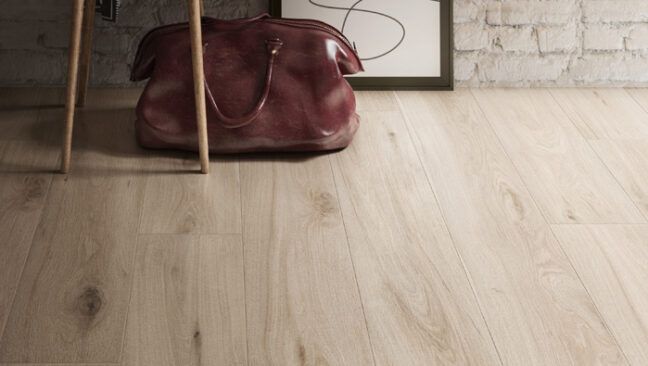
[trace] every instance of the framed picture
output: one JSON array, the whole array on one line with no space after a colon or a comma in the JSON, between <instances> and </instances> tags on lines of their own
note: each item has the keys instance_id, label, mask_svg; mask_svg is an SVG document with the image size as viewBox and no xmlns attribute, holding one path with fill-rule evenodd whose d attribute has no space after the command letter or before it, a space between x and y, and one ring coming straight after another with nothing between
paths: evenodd
<instances>
[{"instance_id":1,"label":"framed picture","mask_svg":"<svg viewBox=\"0 0 648 366\"><path fill-rule=\"evenodd\" d=\"M278 17L315 19L326 22L341 31L357 49L366 71L348 78L353 87L360 90L401 89L453 90L452 32L453 28L452 13L452 0L409 0L405 1L387 0L270 0L271 15Z\"/></svg>"}]
</instances>

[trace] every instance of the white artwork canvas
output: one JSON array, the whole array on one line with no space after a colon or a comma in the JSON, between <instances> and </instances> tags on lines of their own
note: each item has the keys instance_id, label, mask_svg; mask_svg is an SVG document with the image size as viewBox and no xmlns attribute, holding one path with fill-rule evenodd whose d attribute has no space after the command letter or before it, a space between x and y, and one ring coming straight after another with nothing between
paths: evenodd
<instances>
[{"instance_id":1,"label":"white artwork canvas","mask_svg":"<svg viewBox=\"0 0 648 366\"><path fill-rule=\"evenodd\" d=\"M304 18L321 20L339 29L356 47L367 71L354 76L361 77L441 77L441 16L440 3L434 0L282 0L282 16L288 18Z\"/></svg>"}]
</instances>

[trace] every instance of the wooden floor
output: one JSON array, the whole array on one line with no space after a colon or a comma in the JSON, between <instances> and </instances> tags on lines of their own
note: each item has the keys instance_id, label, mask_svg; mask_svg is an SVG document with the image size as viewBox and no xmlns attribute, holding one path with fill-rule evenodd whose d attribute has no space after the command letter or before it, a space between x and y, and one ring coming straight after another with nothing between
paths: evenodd
<instances>
[{"instance_id":1,"label":"wooden floor","mask_svg":"<svg viewBox=\"0 0 648 366\"><path fill-rule=\"evenodd\" d=\"M145 151L135 145L133 121L138 90L94 90L76 125L72 172L68 177L52 173L58 166L63 113L61 89L3 89L0 96L0 365L23 364L216 365L648 365L648 89L460 90L453 92L359 92L357 101L363 124L353 145L338 154L212 157L212 175L195 174L200 165L195 154Z\"/></svg>"}]
</instances>

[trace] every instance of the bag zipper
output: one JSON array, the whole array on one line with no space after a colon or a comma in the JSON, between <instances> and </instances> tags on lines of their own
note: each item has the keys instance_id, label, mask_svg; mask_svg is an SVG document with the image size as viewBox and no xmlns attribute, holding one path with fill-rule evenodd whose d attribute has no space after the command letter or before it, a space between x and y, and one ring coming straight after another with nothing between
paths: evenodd
<instances>
[{"instance_id":1,"label":"bag zipper","mask_svg":"<svg viewBox=\"0 0 648 366\"><path fill-rule=\"evenodd\" d=\"M273 18L269 16L261 15L251 19L248 24L252 24L257 21L266 21L272 23L285 25L300 28L320 30L328 34L333 36L341 41L351 50L357 61L362 64L356 49L344 35L337 29L323 22L315 20L307 19L281 18ZM142 51L148 38L155 33L160 33L164 34L178 30L183 30L189 27L189 23L178 23L168 25L160 26L148 32L143 38L138 47L137 55L133 65L137 65L141 56ZM223 21L213 18L205 18L209 23L218 22L231 22L229 21ZM246 24L243 19L240 24Z\"/></svg>"}]
</instances>

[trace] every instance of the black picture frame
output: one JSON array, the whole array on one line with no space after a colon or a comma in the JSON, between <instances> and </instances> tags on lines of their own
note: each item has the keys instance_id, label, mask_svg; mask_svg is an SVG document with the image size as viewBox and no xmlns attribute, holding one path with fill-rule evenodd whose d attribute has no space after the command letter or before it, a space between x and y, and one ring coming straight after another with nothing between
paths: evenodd
<instances>
[{"instance_id":1,"label":"black picture frame","mask_svg":"<svg viewBox=\"0 0 648 366\"><path fill-rule=\"evenodd\" d=\"M453 0L440 0L441 31L440 35L441 39L441 77L348 77L347 79L356 90L454 90L453 44ZM282 13L282 0L269 0L269 6L271 15L275 17L281 17Z\"/></svg>"}]
</instances>

